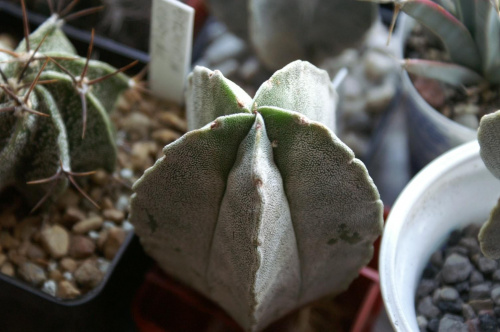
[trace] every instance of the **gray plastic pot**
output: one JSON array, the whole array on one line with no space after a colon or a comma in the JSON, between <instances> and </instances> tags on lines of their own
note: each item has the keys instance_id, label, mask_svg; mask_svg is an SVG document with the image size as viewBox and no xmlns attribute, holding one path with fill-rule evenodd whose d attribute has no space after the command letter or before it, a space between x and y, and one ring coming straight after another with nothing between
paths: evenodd
<instances>
[{"instance_id":1,"label":"gray plastic pot","mask_svg":"<svg viewBox=\"0 0 500 332\"><path fill-rule=\"evenodd\" d=\"M410 154L410 161L413 172L417 172L435 158L452 148L475 139L477 135L477 131L456 122L446 117L431 106L424 100L414 86L407 72L403 70L402 75L402 86L405 96L402 107L406 110L408 123L408 135ZM404 55L404 49L406 40L415 24L415 20L403 13L402 13L399 21L400 27L398 34L400 48L398 56L402 59Z\"/></svg>"},{"instance_id":2,"label":"gray plastic pot","mask_svg":"<svg viewBox=\"0 0 500 332\"><path fill-rule=\"evenodd\" d=\"M460 146L446 153L432 162L416 175L399 196L388 217L382 239L379 261L379 269L382 294L387 313L395 331L418 331L414 301L416 289L422 273L432 253L442 245L451 231L472 223L483 223L500 195L500 181L491 175L484 165L479 155L479 146L476 140Z\"/></svg>"}]
</instances>

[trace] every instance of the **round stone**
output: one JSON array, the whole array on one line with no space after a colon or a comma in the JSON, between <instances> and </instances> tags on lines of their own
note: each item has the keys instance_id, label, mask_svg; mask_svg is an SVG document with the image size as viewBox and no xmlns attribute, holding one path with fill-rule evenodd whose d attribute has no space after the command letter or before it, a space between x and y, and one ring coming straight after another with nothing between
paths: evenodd
<instances>
[{"instance_id":1,"label":"round stone","mask_svg":"<svg viewBox=\"0 0 500 332\"><path fill-rule=\"evenodd\" d=\"M469 276L472 270L472 264L468 258L458 254L454 253L447 257L443 266L441 275L444 282L450 284L465 281Z\"/></svg>"}]
</instances>

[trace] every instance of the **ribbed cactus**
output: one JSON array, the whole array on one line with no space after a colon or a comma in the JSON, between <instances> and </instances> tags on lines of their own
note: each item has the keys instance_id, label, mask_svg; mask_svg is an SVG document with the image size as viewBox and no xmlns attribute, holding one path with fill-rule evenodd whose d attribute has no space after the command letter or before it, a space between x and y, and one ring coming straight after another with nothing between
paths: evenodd
<instances>
[{"instance_id":1,"label":"ribbed cactus","mask_svg":"<svg viewBox=\"0 0 500 332\"><path fill-rule=\"evenodd\" d=\"M318 65L326 57L338 55L347 48L359 46L366 36L368 31L377 18L377 6L371 3L364 3L352 0L209 0L208 3L212 12L220 19L236 34L240 37L249 40L260 59L271 70L279 69L290 62L299 59L306 60Z\"/></svg>"},{"instance_id":2,"label":"ribbed cactus","mask_svg":"<svg viewBox=\"0 0 500 332\"><path fill-rule=\"evenodd\" d=\"M415 59L407 59L403 61L403 66L408 72L439 80L457 86L476 84L485 84L496 85L500 84L500 18L498 12L498 5L496 0L450 0L446 1L418 0L370 0L379 3L395 3L395 16L401 10L432 31L442 42L450 58L450 62Z\"/></svg>"},{"instance_id":3,"label":"ribbed cactus","mask_svg":"<svg viewBox=\"0 0 500 332\"><path fill-rule=\"evenodd\" d=\"M486 115L481 118L480 126L478 132L478 139L480 146L480 155L489 171L496 177L500 179L500 110L494 113ZM479 234L479 238L481 249L486 256L493 259L500 259L500 200L497 206L491 212L488 221L483 225Z\"/></svg>"},{"instance_id":4,"label":"ribbed cactus","mask_svg":"<svg viewBox=\"0 0 500 332\"><path fill-rule=\"evenodd\" d=\"M382 231L382 206L378 192L365 167L333 133L337 95L326 72L306 62L296 61L279 70L261 86L253 99L219 72L197 66L188 78L187 111L190 132L164 148L164 155L136 182L131 203L131 219L145 249L165 271L217 302L247 331L257 331L291 311L329 293L337 293L345 289L373 254L372 244Z\"/></svg>"},{"instance_id":5,"label":"ribbed cactus","mask_svg":"<svg viewBox=\"0 0 500 332\"><path fill-rule=\"evenodd\" d=\"M54 15L38 28L13 51L2 50L7 56L7 62L0 66L0 166L0 190L12 185L24 194L34 203L49 196L53 199L63 192L73 177L79 175L74 172L87 172L101 168L110 172L114 171L116 159L116 149L113 129L108 114L120 93L129 87L131 80L107 64L79 57L73 47L60 28L64 21Z\"/></svg>"}]
</instances>

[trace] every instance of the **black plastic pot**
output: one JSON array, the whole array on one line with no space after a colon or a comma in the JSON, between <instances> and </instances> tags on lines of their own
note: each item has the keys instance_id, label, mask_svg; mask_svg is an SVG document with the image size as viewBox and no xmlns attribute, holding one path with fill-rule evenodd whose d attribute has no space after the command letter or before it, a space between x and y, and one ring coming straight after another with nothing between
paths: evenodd
<instances>
[{"instance_id":1,"label":"black plastic pot","mask_svg":"<svg viewBox=\"0 0 500 332\"><path fill-rule=\"evenodd\" d=\"M64 300L53 297L19 280L0 274L0 331L137 331L131 316L131 307L132 299L137 289L143 281L145 272L151 267L152 261L143 251L136 236L130 232L121 248L112 261L109 268L100 285L88 293L74 300ZM131 71L139 71L149 60L149 56L143 52L121 45L111 40L97 36L94 40L94 49L100 59L109 63L116 67L121 67L137 59L142 64ZM9 33L16 37L22 38L23 27L22 20L22 12L20 7L0 0L0 33ZM85 54L90 40L90 33L79 30L69 26L65 26L64 31L75 46L80 54ZM47 18L28 12L31 32Z\"/></svg>"}]
</instances>

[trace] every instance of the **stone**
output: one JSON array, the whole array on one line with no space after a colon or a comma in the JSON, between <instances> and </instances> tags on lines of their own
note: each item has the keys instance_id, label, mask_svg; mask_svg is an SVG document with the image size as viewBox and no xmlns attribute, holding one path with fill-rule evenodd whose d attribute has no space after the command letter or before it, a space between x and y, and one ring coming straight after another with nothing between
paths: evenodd
<instances>
[{"instance_id":1,"label":"stone","mask_svg":"<svg viewBox=\"0 0 500 332\"><path fill-rule=\"evenodd\" d=\"M10 261L11 262L18 266L26 262L27 261L27 257L21 254L15 249L10 249L7 254L8 258Z\"/></svg>"},{"instance_id":2,"label":"stone","mask_svg":"<svg viewBox=\"0 0 500 332\"><path fill-rule=\"evenodd\" d=\"M475 313L473 308L469 305L465 303L463 303L462 306L462 317L463 315L466 320L469 320L476 317L476 313Z\"/></svg>"},{"instance_id":3,"label":"stone","mask_svg":"<svg viewBox=\"0 0 500 332\"><path fill-rule=\"evenodd\" d=\"M426 332L427 330L428 321L424 316L420 315L418 316L417 317L417 324L421 332Z\"/></svg>"},{"instance_id":4,"label":"stone","mask_svg":"<svg viewBox=\"0 0 500 332\"><path fill-rule=\"evenodd\" d=\"M124 211L123 213L122 211L112 208L114 209L107 209L103 210L102 215L104 219L112 221L118 224L121 224L125 217Z\"/></svg>"},{"instance_id":5,"label":"stone","mask_svg":"<svg viewBox=\"0 0 500 332\"><path fill-rule=\"evenodd\" d=\"M25 240L29 239L36 233L38 229L38 225L39 225L41 221L41 217L37 216L31 216L33 217L28 217L20 221L14 228L14 237L19 240Z\"/></svg>"},{"instance_id":6,"label":"stone","mask_svg":"<svg viewBox=\"0 0 500 332\"><path fill-rule=\"evenodd\" d=\"M468 332L468 328L466 324L454 315L446 315L440 320L438 332Z\"/></svg>"},{"instance_id":7,"label":"stone","mask_svg":"<svg viewBox=\"0 0 500 332\"><path fill-rule=\"evenodd\" d=\"M120 248L124 241L126 237L126 233L123 229L116 227L109 229L107 238L104 244L104 248L103 249L104 253L104 257L110 260L112 260Z\"/></svg>"},{"instance_id":8,"label":"stone","mask_svg":"<svg viewBox=\"0 0 500 332\"><path fill-rule=\"evenodd\" d=\"M27 282L34 285L38 286L44 283L47 279L47 277L44 269L36 264L29 262L25 262L19 266L18 271L20 277Z\"/></svg>"},{"instance_id":9,"label":"stone","mask_svg":"<svg viewBox=\"0 0 500 332\"><path fill-rule=\"evenodd\" d=\"M458 301L445 301L441 300L436 303L436 305L442 313L447 313L460 315L462 312L462 302Z\"/></svg>"},{"instance_id":10,"label":"stone","mask_svg":"<svg viewBox=\"0 0 500 332\"><path fill-rule=\"evenodd\" d=\"M476 285L484 282L484 276L478 271L474 270L471 274L469 280L471 285Z\"/></svg>"},{"instance_id":11,"label":"stone","mask_svg":"<svg viewBox=\"0 0 500 332\"><path fill-rule=\"evenodd\" d=\"M73 281L74 279L73 273L72 273L68 271L67 271L63 273L62 274L63 279L70 281Z\"/></svg>"},{"instance_id":12,"label":"stone","mask_svg":"<svg viewBox=\"0 0 500 332\"><path fill-rule=\"evenodd\" d=\"M84 234L92 230L97 230L101 228L104 221L102 217L98 216L94 216L80 221L75 224L72 229L73 232L77 234Z\"/></svg>"},{"instance_id":13,"label":"stone","mask_svg":"<svg viewBox=\"0 0 500 332\"><path fill-rule=\"evenodd\" d=\"M6 262L1 266L0 271L1 273L8 276L13 277L14 277L15 273L15 270L13 265L9 262Z\"/></svg>"},{"instance_id":14,"label":"stone","mask_svg":"<svg viewBox=\"0 0 500 332\"><path fill-rule=\"evenodd\" d=\"M142 171L152 166L154 162L153 158L155 155L157 148L156 143L147 141L148 142L138 142L133 144L131 150L130 159L133 169L138 171Z\"/></svg>"},{"instance_id":15,"label":"stone","mask_svg":"<svg viewBox=\"0 0 500 332\"><path fill-rule=\"evenodd\" d=\"M103 274L107 273L111 264L110 261L107 260L103 258L98 258L97 261L97 265L99 269Z\"/></svg>"},{"instance_id":16,"label":"stone","mask_svg":"<svg viewBox=\"0 0 500 332\"><path fill-rule=\"evenodd\" d=\"M157 143L161 145L165 145L170 143L178 139L181 135L180 133L171 129L165 128L161 128L163 129L158 129L153 132L151 136L156 142Z\"/></svg>"},{"instance_id":17,"label":"stone","mask_svg":"<svg viewBox=\"0 0 500 332\"><path fill-rule=\"evenodd\" d=\"M492 277L491 277L493 281L500 281L500 269L495 270L492 274Z\"/></svg>"},{"instance_id":18,"label":"stone","mask_svg":"<svg viewBox=\"0 0 500 332\"><path fill-rule=\"evenodd\" d=\"M74 206L69 206L63 215L63 221L67 224L73 224L80 221L80 220L84 220L86 218L85 213L78 208Z\"/></svg>"},{"instance_id":19,"label":"stone","mask_svg":"<svg viewBox=\"0 0 500 332\"><path fill-rule=\"evenodd\" d=\"M208 67L217 69L215 65L220 63L228 59L233 59L243 54L247 49L245 42L239 38L232 34L227 33L216 39L216 40L208 46L204 53L204 60L208 62L211 66Z\"/></svg>"},{"instance_id":20,"label":"stone","mask_svg":"<svg viewBox=\"0 0 500 332\"><path fill-rule=\"evenodd\" d=\"M109 173L102 169L98 169L95 173L90 175L90 180L95 184L100 185L98 186L103 186L107 184L109 177Z\"/></svg>"},{"instance_id":21,"label":"stone","mask_svg":"<svg viewBox=\"0 0 500 332\"><path fill-rule=\"evenodd\" d=\"M73 299L81 295L81 293L70 281L66 280L61 280L58 284L56 295L61 298L64 299Z\"/></svg>"},{"instance_id":22,"label":"stone","mask_svg":"<svg viewBox=\"0 0 500 332\"><path fill-rule=\"evenodd\" d=\"M14 237L7 231L1 231L0 234L0 246L4 248L5 249L15 249L20 246L20 241Z\"/></svg>"},{"instance_id":23,"label":"stone","mask_svg":"<svg viewBox=\"0 0 500 332\"><path fill-rule=\"evenodd\" d=\"M174 113L169 111L162 111L161 113L157 115L157 118L160 123L170 128L176 129L178 131L182 133L186 132L187 130L187 122Z\"/></svg>"},{"instance_id":24,"label":"stone","mask_svg":"<svg viewBox=\"0 0 500 332\"><path fill-rule=\"evenodd\" d=\"M440 321L439 318L434 318L430 320L429 321L427 327L428 331L433 332L438 332L439 326Z\"/></svg>"},{"instance_id":25,"label":"stone","mask_svg":"<svg viewBox=\"0 0 500 332\"><path fill-rule=\"evenodd\" d=\"M443 265L442 272L442 278L444 282L449 284L454 283L465 281L469 276L472 270L472 265L468 258L455 253L454 253L447 257Z\"/></svg>"},{"instance_id":26,"label":"stone","mask_svg":"<svg viewBox=\"0 0 500 332\"><path fill-rule=\"evenodd\" d=\"M36 260L45 259L47 256L46 252L38 245L33 243L29 243L28 249L26 254L28 258L32 260Z\"/></svg>"},{"instance_id":27,"label":"stone","mask_svg":"<svg viewBox=\"0 0 500 332\"><path fill-rule=\"evenodd\" d=\"M66 257L62 259L61 260L59 264L59 265L63 271L66 271L73 272L76 270L77 266L77 262L74 260L68 257Z\"/></svg>"},{"instance_id":28,"label":"stone","mask_svg":"<svg viewBox=\"0 0 500 332\"><path fill-rule=\"evenodd\" d=\"M466 248L467 248L468 252L473 255L479 253L480 251L480 249L478 241L476 238L469 237L465 237L461 239L460 238L459 245Z\"/></svg>"},{"instance_id":29,"label":"stone","mask_svg":"<svg viewBox=\"0 0 500 332\"><path fill-rule=\"evenodd\" d=\"M438 250L431 255L430 259L430 263L435 266L438 267L442 267L443 263L444 263L443 252L440 250Z\"/></svg>"},{"instance_id":30,"label":"stone","mask_svg":"<svg viewBox=\"0 0 500 332\"><path fill-rule=\"evenodd\" d=\"M477 313L484 310L493 310L494 306L494 304L492 300L490 299L485 299L483 300L472 300L468 302L468 306L469 304L474 310Z\"/></svg>"},{"instance_id":31,"label":"stone","mask_svg":"<svg viewBox=\"0 0 500 332\"><path fill-rule=\"evenodd\" d=\"M109 209L114 209L114 205L112 199L110 197L106 196L107 197L104 197L101 203L101 206L104 210Z\"/></svg>"},{"instance_id":32,"label":"stone","mask_svg":"<svg viewBox=\"0 0 500 332\"><path fill-rule=\"evenodd\" d=\"M419 315L423 315L427 318L429 319L431 318L435 318L439 316L440 312L439 308L432 303L432 300L430 296L427 296L418 302L417 308L417 312Z\"/></svg>"},{"instance_id":33,"label":"stone","mask_svg":"<svg viewBox=\"0 0 500 332\"><path fill-rule=\"evenodd\" d=\"M60 258L68 254L70 242L70 238L69 234L66 229L61 226L57 225L53 225L46 228L41 232L41 242L44 247L53 258Z\"/></svg>"},{"instance_id":34,"label":"stone","mask_svg":"<svg viewBox=\"0 0 500 332\"><path fill-rule=\"evenodd\" d=\"M152 127L152 123L149 117L141 113L137 112L133 112L122 121L122 125L123 129L131 135L133 139L143 139L147 138L151 127Z\"/></svg>"},{"instance_id":35,"label":"stone","mask_svg":"<svg viewBox=\"0 0 500 332\"><path fill-rule=\"evenodd\" d=\"M17 224L17 220L15 214L12 212L14 211L7 211L0 214L0 227L7 228L12 228Z\"/></svg>"},{"instance_id":36,"label":"stone","mask_svg":"<svg viewBox=\"0 0 500 332\"><path fill-rule=\"evenodd\" d=\"M471 288L469 292L469 296L470 300L477 300L488 299L490 298L491 288L491 284L487 283L480 283L482 284L475 285Z\"/></svg>"},{"instance_id":37,"label":"stone","mask_svg":"<svg viewBox=\"0 0 500 332\"><path fill-rule=\"evenodd\" d=\"M134 229L134 227L129 221L125 220L122 224L122 226L123 230L127 232L135 230Z\"/></svg>"},{"instance_id":38,"label":"stone","mask_svg":"<svg viewBox=\"0 0 500 332\"><path fill-rule=\"evenodd\" d=\"M93 241L89 238L85 236L81 235L76 235L71 238L71 242L69 251L69 255L73 258L78 259L86 258L94 254L96 247Z\"/></svg>"},{"instance_id":39,"label":"stone","mask_svg":"<svg viewBox=\"0 0 500 332\"><path fill-rule=\"evenodd\" d=\"M64 279L62 274L60 270L56 269L49 271L49 279L57 281L60 281Z\"/></svg>"},{"instance_id":40,"label":"stone","mask_svg":"<svg viewBox=\"0 0 500 332\"><path fill-rule=\"evenodd\" d=\"M440 300L447 301L454 301L459 299L459 294L457 290L451 287L442 287L439 291L439 296Z\"/></svg>"},{"instance_id":41,"label":"stone","mask_svg":"<svg viewBox=\"0 0 500 332\"><path fill-rule=\"evenodd\" d=\"M92 288L97 286L101 282L103 275L97 266L95 260L86 260L78 267L74 273L74 277L77 284L86 287Z\"/></svg>"},{"instance_id":42,"label":"stone","mask_svg":"<svg viewBox=\"0 0 500 332\"><path fill-rule=\"evenodd\" d=\"M491 294L490 295L492 300L494 301L496 305L500 306L500 287L496 287L491 290Z\"/></svg>"},{"instance_id":43,"label":"stone","mask_svg":"<svg viewBox=\"0 0 500 332\"><path fill-rule=\"evenodd\" d=\"M480 330L482 332L497 332L498 325L497 322L494 317L488 314L480 314L479 316L478 314Z\"/></svg>"},{"instance_id":44,"label":"stone","mask_svg":"<svg viewBox=\"0 0 500 332\"><path fill-rule=\"evenodd\" d=\"M44 292L52 296L56 296L57 289L57 285L55 281L53 280L49 280L45 281L41 289Z\"/></svg>"},{"instance_id":45,"label":"stone","mask_svg":"<svg viewBox=\"0 0 500 332\"><path fill-rule=\"evenodd\" d=\"M389 56L385 53L375 50L370 50L365 53L363 57L364 71L365 76L370 80L374 82L380 82L387 74L391 72L395 69L394 60Z\"/></svg>"},{"instance_id":46,"label":"stone","mask_svg":"<svg viewBox=\"0 0 500 332\"><path fill-rule=\"evenodd\" d=\"M489 274L494 272L498 267L498 263L494 260L483 256L479 256L476 261L476 265L479 270L480 271L485 274Z\"/></svg>"}]
</instances>

